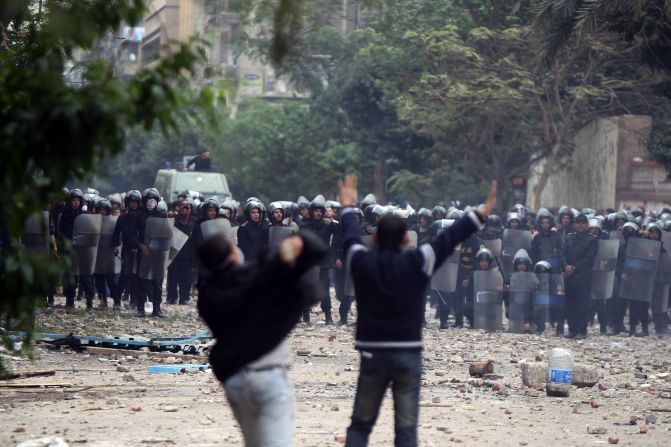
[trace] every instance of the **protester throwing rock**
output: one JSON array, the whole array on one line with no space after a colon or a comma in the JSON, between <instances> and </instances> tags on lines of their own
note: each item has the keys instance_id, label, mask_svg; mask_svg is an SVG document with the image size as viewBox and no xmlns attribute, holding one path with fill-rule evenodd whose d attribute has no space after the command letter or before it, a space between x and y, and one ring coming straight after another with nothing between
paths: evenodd
<instances>
[{"instance_id":1,"label":"protester throwing rock","mask_svg":"<svg viewBox=\"0 0 671 447\"><path fill-rule=\"evenodd\" d=\"M360 351L361 364L351 424L347 431L346 446L366 446L387 387L391 384L394 402L395 446L416 446L422 361L422 328L424 320L425 291L434 269L439 267L460 243L482 228L495 203L497 185L493 181L487 202L476 211L468 213L448 228L433 242L420 245L417 249L405 251L400 250L409 241L405 220L393 214L383 215L373 236L378 250L369 250L362 244L357 216L355 212L357 177L349 175L338 185L341 203L344 209L341 221L343 243L355 288L358 314L357 318L356 347Z\"/></svg>"},{"instance_id":2,"label":"protester throwing rock","mask_svg":"<svg viewBox=\"0 0 671 447\"><path fill-rule=\"evenodd\" d=\"M318 287L306 273L311 267L318 265L327 253L327 248L314 235L302 234L284 239L276 254L243 264L239 250L222 235L209 239L199 247L198 254L202 262L212 275L199 281L198 309L217 341L210 354L210 363L216 376L224 385L227 398L243 434L246 446L293 446L294 399L292 387L287 370L292 361L286 337L298 322L303 309L314 302L314 288Z\"/></svg>"}]
</instances>

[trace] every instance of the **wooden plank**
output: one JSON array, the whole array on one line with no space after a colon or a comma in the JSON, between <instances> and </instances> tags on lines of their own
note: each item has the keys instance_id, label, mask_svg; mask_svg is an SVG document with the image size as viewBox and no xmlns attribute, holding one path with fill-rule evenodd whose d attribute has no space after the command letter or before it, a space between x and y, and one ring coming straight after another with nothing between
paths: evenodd
<instances>
[{"instance_id":1,"label":"wooden plank","mask_svg":"<svg viewBox=\"0 0 671 447\"><path fill-rule=\"evenodd\" d=\"M43 371L25 372L10 374L0 377L0 380L9 380L26 378L42 376L54 376L56 372L53 370L49 370L47 371Z\"/></svg>"},{"instance_id":2,"label":"wooden plank","mask_svg":"<svg viewBox=\"0 0 671 447\"><path fill-rule=\"evenodd\" d=\"M0 388L32 388L53 387L70 387L74 386L70 383L56 382L35 382L33 383L0 383Z\"/></svg>"}]
</instances>

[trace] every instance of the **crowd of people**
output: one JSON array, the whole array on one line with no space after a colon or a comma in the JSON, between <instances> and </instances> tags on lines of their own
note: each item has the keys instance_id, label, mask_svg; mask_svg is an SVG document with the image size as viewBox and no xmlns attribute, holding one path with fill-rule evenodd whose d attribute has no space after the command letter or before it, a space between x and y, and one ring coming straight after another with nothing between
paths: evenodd
<instances>
[{"instance_id":1,"label":"crowd of people","mask_svg":"<svg viewBox=\"0 0 671 447\"><path fill-rule=\"evenodd\" d=\"M507 213L489 215L483 230L462 243L455 254L435 274L425 293L436 309L441 328L469 326L489 330L500 330L507 319L509 331L542 333L551 325L557 335L563 335L568 321L568 337L584 338L596 314L601 334L625 332L624 319L629 311L629 334L648 336L650 312L658 334L667 329L671 268L666 247L671 239L671 209L645 211L635 207L624 211L562 208L555 213L543 208L536 211L519 204ZM161 305L165 278L168 304L188 304L195 293L196 279L209 273L195 255L195 248L214 233L226 234L237 245L245 259L254 260L276 247L281 239L293 233L312 231L329 249L329 256L320 260L318 301L326 324L335 324L330 289L333 285L338 303L337 324L348 325L355 295L347 269L340 221L341 204L318 195L311 202L301 195L296 202L276 201L266 205L253 196L241 204L229 198L191 196L185 192L170 204L163 201L155 188L101 197L94 191L70 190L66 199L50 209L49 220L54 249L67 256L64 241L73 242L77 269L76 278L64 278L63 289L68 311L74 308L76 299L85 299L87 308L93 309L96 294L103 308L111 297L115 311L122 309L122 302L144 317L146 300L152 302L154 317L162 317ZM417 247L430 242L471 208L437 205L430 209L378 204L370 193L355 207L361 236L366 245L374 248L373 235L382 216L393 214L407 222L409 238L407 247ZM311 314L309 305L302 314L302 322L310 323ZM54 287L46 300L53 305ZM36 238L25 237L28 244ZM100 232L98 240L90 237Z\"/></svg>"},{"instance_id":2,"label":"crowd of people","mask_svg":"<svg viewBox=\"0 0 671 447\"><path fill-rule=\"evenodd\" d=\"M397 445L416 445L422 340L427 301L435 304L441 329L458 327L526 333L552 331L555 335L584 339L596 314L601 334L615 335L624 331L627 312L630 335L647 336L650 313L658 335L667 332L671 259L666 248L671 241L671 209L646 210L636 207L621 211L568 208L534 210L519 204L503 214L493 210L497 190L493 187L486 203L478 208L436 205L432 209L379 204L372 194L356 200L356 179L348 176L339 189L341 203L318 196L311 201L301 196L296 202L276 201L266 205L253 196L241 204L227 198L182 195L168 205L154 188L101 198L93 191L69 190L66 199L27 226L23 241L27 248L44 250L46 238L61 256L71 256L77 271L62 280L67 310L75 309L77 289L92 310L96 294L103 309L111 296L114 309L120 311L124 300L144 318L146 301L152 302L152 316L160 318L164 281L169 304L189 304L197 282L199 312L217 339L209 360L222 383L248 445L292 445L293 391L286 372L291 362L286 336L299 321L310 325L311 307L319 303L327 325L334 324L330 288L334 286L340 325L348 325L354 299L357 305L356 348L361 352L361 368L347 446L366 445L387 386L394 390ZM44 235L40 222L48 222L49 236ZM53 286L47 302L53 304Z\"/></svg>"}]
</instances>

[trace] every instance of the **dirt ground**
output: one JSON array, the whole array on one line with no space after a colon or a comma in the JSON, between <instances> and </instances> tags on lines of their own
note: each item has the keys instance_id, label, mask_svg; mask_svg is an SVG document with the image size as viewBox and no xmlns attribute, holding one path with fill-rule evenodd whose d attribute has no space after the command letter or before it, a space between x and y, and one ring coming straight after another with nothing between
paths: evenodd
<instances>
[{"instance_id":1,"label":"dirt ground","mask_svg":"<svg viewBox=\"0 0 671 447\"><path fill-rule=\"evenodd\" d=\"M421 446L471 445L486 446L584 446L608 444L609 437L617 437L621 446L668 446L671 441L671 338L604 337L593 334L584 341L571 341L548 335L487 334L469 329L439 330L431 308L427 308L428 327L425 331L423 386L421 391L419 436ZM214 446L243 445L242 439L218 382L209 371L177 374L154 374L147 371L149 365L178 362L182 359L99 355L39 344L33 361L1 353L15 372L55 370L56 375L0 382L0 427L0 446L15 446L27 440L51 436L61 437L71 446ZM353 346L353 328L315 325L298 327L289 338L295 355L292 371L296 397L295 440L296 446L338 446L348 425L354 399L358 370L358 355ZM199 321L195 306L166 306L168 317L164 320L136 319L129 310L117 315L106 312L64 314L62 296L56 308L40 310L36 325L37 331L85 335L161 337L193 335L205 326ZM602 375L599 385L591 388L572 388L570 398L548 398L544 391L522 385L520 361L547 360L547 352L555 346L571 349L577 362L598 366ZM393 446L393 405L388 392L369 444L375 446ZM493 360L498 379L489 382L469 377L469 361ZM59 383L66 386L46 388L9 388L6 384ZM193 363L208 363L205 357L195 357ZM314 313L312 321L318 321L321 315Z\"/></svg>"}]
</instances>

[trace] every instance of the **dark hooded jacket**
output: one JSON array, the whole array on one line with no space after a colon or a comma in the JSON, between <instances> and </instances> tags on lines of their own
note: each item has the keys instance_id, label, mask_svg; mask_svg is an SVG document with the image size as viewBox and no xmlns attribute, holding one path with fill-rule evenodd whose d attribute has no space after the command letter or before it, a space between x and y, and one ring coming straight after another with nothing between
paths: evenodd
<instances>
[{"instance_id":1,"label":"dark hooded jacket","mask_svg":"<svg viewBox=\"0 0 671 447\"><path fill-rule=\"evenodd\" d=\"M224 382L246 365L265 355L277 346L295 326L304 308L312 303L317 285L312 284L313 278L306 272L326 255L326 247L313 235L303 234L304 249L293 268L282 262L277 255L267 259L263 257L239 267L228 268L215 272L210 278L201 278L198 285L199 291L198 308L201 316L208 325L217 341L210 354L210 363L218 380Z\"/></svg>"}]
</instances>

